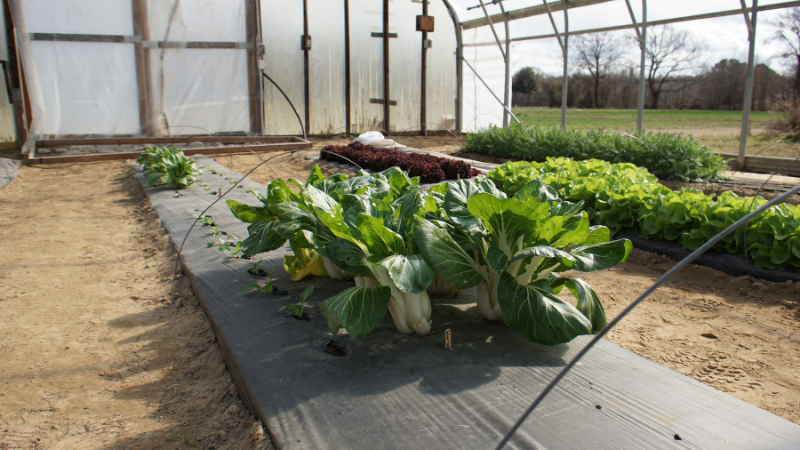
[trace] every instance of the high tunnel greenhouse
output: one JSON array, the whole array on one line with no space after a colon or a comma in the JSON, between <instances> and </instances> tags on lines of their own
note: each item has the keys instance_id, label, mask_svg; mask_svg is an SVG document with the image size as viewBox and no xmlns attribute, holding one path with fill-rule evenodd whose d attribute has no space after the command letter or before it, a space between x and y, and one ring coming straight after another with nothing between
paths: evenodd
<instances>
[{"instance_id":1,"label":"high tunnel greenhouse","mask_svg":"<svg viewBox=\"0 0 800 450\"><path fill-rule=\"evenodd\" d=\"M758 154L779 142L796 146L798 137L751 136L753 148L747 148L751 104L761 98L800 104L800 92L753 94L754 66L791 39L769 47L782 16L795 19L792 38L800 41L800 0L0 0L0 290L0 448L77 448L386 449L792 449L800 447L800 173L799 160ZM696 32L713 22L711 36L742 60L696 89L736 78L736 111L709 110L644 112L649 45L672 25ZM581 126L570 92L589 80L574 57L582 35L612 32L620 57L612 62L627 109L596 108L620 126ZM537 109L512 108L512 74L525 66L541 88ZM729 119L709 136L731 135L723 148L694 139L722 116ZM694 128L654 127L659 113L676 113ZM696 65L672 75L695 79ZM752 122L761 124L766 113L759 107ZM599 76L595 76L594 107L598 106Z\"/></svg>"}]
</instances>

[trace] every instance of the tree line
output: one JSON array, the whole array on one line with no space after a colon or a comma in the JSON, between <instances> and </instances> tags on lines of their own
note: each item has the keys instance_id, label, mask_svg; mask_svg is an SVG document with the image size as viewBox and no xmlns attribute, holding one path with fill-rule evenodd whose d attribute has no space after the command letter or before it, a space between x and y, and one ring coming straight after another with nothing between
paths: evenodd
<instances>
[{"instance_id":1,"label":"tree line","mask_svg":"<svg viewBox=\"0 0 800 450\"><path fill-rule=\"evenodd\" d=\"M646 63L645 68L646 108L729 110L741 110L743 105L747 63L734 59L723 59L710 66L702 66L700 60L705 44L687 31L665 26L654 26L647 29ZM638 55L639 42L635 35L620 36L608 32L573 36L570 40L570 66L574 68L569 77L567 106L581 108L612 108L627 109L636 108L638 90L639 62L627 59L625 55ZM800 8L793 8L784 13L775 24L779 31L772 39L781 41L787 49L781 56L790 62L791 70L788 75L779 74L765 64L756 64L754 74L752 110L768 110L796 94L800 88ZM529 67L517 71L512 80L513 106L561 107L562 77L543 74Z\"/></svg>"}]
</instances>

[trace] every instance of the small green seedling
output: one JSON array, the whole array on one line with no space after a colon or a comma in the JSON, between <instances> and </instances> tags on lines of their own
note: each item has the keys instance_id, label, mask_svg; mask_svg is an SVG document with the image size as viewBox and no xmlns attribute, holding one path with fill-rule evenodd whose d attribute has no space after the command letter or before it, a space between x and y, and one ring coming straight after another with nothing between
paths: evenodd
<instances>
[{"instance_id":1,"label":"small green seedling","mask_svg":"<svg viewBox=\"0 0 800 450\"><path fill-rule=\"evenodd\" d=\"M184 432L172 431L173 435L166 440L169 441L178 441L178 444L171 448L174 450L181 448L185 444L193 448L198 448L198 442L193 438L194 430L193 430L188 433Z\"/></svg>"},{"instance_id":2,"label":"small green seedling","mask_svg":"<svg viewBox=\"0 0 800 450\"><path fill-rule=\"evenodd\" d=\"M303 318L304 314L304 307L306 298L314 291L314 285L307 287L304 292L300 296L300 304L299 308L296 304L289 304L282 307L278 310L282 311L288 308L292 313L292 314L298 318Z\"/></svg>"},{"instance_id":3,"label":"small green seedling","mask_svg":"<svg viewBox=\"0 0 800 450\"><path fill-rule=\"evenodd\" d=\"M207 248L212 248L214 246L214 242L208 242L207 244Z\"/></svg>"},{"instance_id":4,"label":"small green seedling","mask_svg":"<svg viewBox=\"0 0 800 450\"><path fill-rule=\"evenodd\" d=\"M228 253L234 257L240 257L243 252L242 247L242 241L237 241L235 244L225 241L225 243L220 246L219 250L223 252Z\"/></svg>"},{"instance_id":5,"label":"small green seedling","mask_svg":"<svg viewBox=\"0 0 800 450\"><path fill-rule=\"evenodd\" d=\"M222 234L222 232L215 226L211 226L211 228L210 229L213 236L217 236Z\"/></svg>"},{"instance_id":6,"label":"small green seedling","mask_svg":"<svg viewBox=\"0 0 800 450\"><path fill-rule=\"evenodd\" d=\"M207 216L205 215L199 216L195 214L192 214L191 217L198 219L200 220L198 221L204 225L214 225L214 220L211 216Z\"/></svg>"},{"instance_id":7,"label":"small green seedling","mask_svg":"<svg viewBox=\"0 0 800 450\"><path fill-rule=\"evenodd\" d=\"M260 263L264 260L260 260L257 262L253 263L253 267L249 268L248 269L248 273L258 276L260 276L263 271L263 270L260 271L259 267Z\"/></svg>"},{"instance_id":8,"label":"small green seedling","mask_svg":"<svg viewBox=\"0 0 800 450\"><path fill-rule=\"evenodd\" d=\"M262 292L268 296L273 294L273 286L274 282L273 278L273 274L277 268L276 265L269 273L269 282L263 286L262 286L257 283L250 283L243 287L243 291L254 290L252 289L258 290Z\"/></svg>"}]
</instances>

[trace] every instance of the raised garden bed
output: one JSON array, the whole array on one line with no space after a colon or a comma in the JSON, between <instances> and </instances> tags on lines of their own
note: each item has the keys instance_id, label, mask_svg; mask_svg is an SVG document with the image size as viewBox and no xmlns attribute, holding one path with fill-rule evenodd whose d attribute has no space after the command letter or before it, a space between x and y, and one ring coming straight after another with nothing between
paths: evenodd
<instances>
[{"instance_id":1,"label":"raised garden bed","mask_svg":"<svg viewBox=\"0 0 800 450\"><path fill-rule=\"evenodd\" d=\"M372 147L358 143L352 143L347 146L325 146L320 153L320 159L334 162L350 164L355 163L361 168L376 171L383 171L392 167L397 167L407 172L410 177L420 177L421 183L435 183L447 180L467 179L481 174L482 173L465 162L419 153L409 153L399 150Z\"/></svg>"},{"instance_id":2,"label":"raised garden bed","mask_svg":"<svg viewBox=\"0 0 800 450\"><path fill-rule=\"evenodd\" d=\"M484 321L470 311L475 295L467 291L452 299L434 299L433 319L439 326L431 337L400 336L387 318L369 336L357 339L331 334L318 312L319 301L351 285L324 278L310 278L293 283L281 268L274 274L290 294L271 298L241 292L241 287L252 280L249 261L234 259L204 245L210 237L196 230L189 236L181 261L214 326L229 367L246 402L267 427L277 448L387 448L399 445L432 448L492 448L515 419L554 374L587 340L580 337L568 344L546 347L528 343L510 330ZM514 448L586 448L588 442L595 448L641 447L670 449L688 444L698 448L796 448L800 440L798 426L638 356L604 340L564 381L511 441ZM180 196L167 189L149 187L146 191L174 243L182 240L194 215L214 199L199 186L207 182L209 190L229 186L225 180L206 173ZM315 320L297 321L277 309L285 303L294 302L310 284L317 287L306 303ZM232 217L222 202L209 211L218 226L237 236L246 236L245 225ZM290 251L287 246L263 255L264 267L278 266ZM198 166L210 165L222 173L237 176L207 159L198 157ZM231 198L245 203L253 198L242 190L233 190ZM263 186L245 181L245 187L264 192ZM452 335L452 349L445 349L446 334Z\"/></svg>"}]
</instances>

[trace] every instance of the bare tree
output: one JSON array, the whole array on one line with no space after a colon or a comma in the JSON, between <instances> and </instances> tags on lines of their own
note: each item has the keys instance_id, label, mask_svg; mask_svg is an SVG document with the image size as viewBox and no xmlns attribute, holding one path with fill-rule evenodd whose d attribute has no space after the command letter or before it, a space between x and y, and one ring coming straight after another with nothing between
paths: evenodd
<instances>
[{"instance_id":1,"label":"bare tree","mask_svg":"<svg viewBox=\"0 0 800 450\"><path fill-rule=\"evenodd\" d=\"M601 80L607 77L613 70L615 64L621 56L621 52L618 40L611 33L605 32L587 34L574 36L572 43L574 52L571 53L577 66L588 71L593 81L593 90L592 105L595 109L599 107L599 92Z\"/></svg>"},{"instance_id":2,"label":"bare tree","mask_svg":"<svg viewBox=\"0 0 800 450\"><path fill-rule=\"evenodd\" d=\"M786 51L780 54L781 57L789 61L792 66L793 76L793 90L800 93L800 8L785 9L776 22L770 24L778 28L774 37L768 41L777 40L787 45Z\"/></svg>"},{"instance_id":3,"label":"bare tree","mask_svg":"<svg viewBox=\"0 0 800 450\"><path fill-rule=\"evenodd\" d=\"M697 61L705 49L705 44L697 40L686 30L677 30L668 25L648 27L647 36L646 58L648 63L647 78L647 83L651 98L650 109L657 109L660 93L665 92L671 92L683 89L688 84L680 84L673 88L666 88L665 83L672 78L687 74L690 70L696 67ZM633 38L638 44L638 40L634 34ZM693 77L683 77L689 81Z\"/></svg>"}]
</instances>

